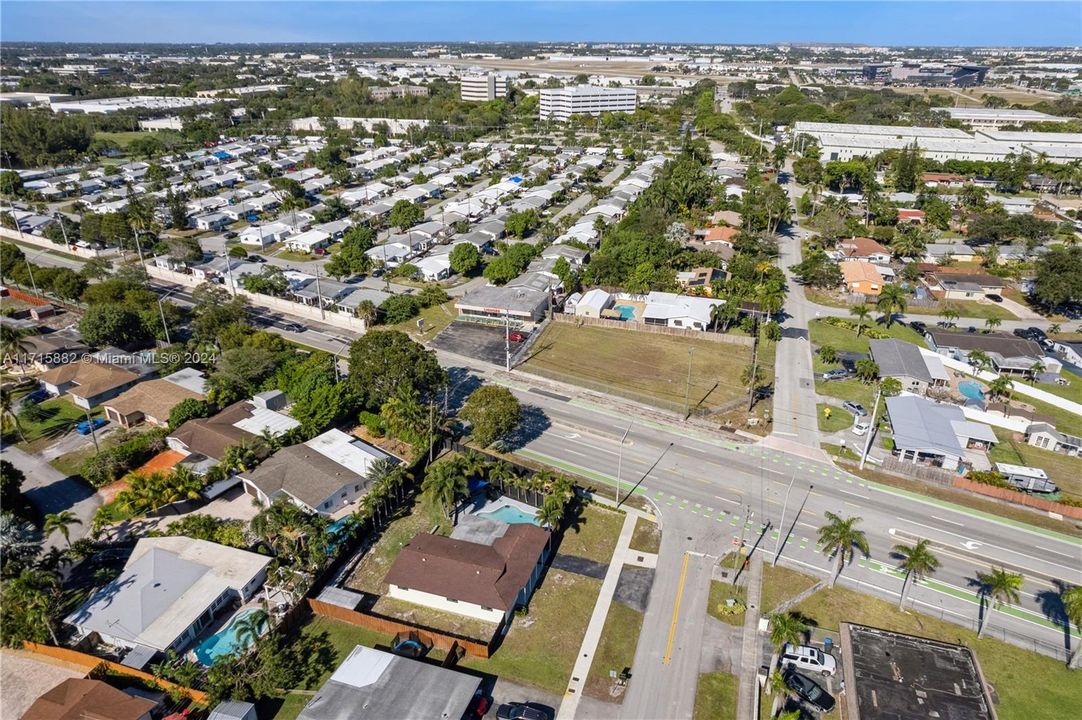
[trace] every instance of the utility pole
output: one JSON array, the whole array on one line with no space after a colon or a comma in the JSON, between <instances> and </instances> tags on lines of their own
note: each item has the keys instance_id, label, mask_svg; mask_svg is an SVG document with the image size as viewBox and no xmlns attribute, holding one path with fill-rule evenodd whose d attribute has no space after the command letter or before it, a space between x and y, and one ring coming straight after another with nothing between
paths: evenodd
<instances>
[{"instance_id":1,"label":"utility pole","mask_svg":"<svg viewBox=\"0 0 1082 720\"><path fill-rule=\"evenodd\" d=\"M325 310L323 305L320 284L320 278L319 265L315 264L315 278L317 294L317 302L319 307L321 319L325 320Z\"/></svg>"},{"instance_id":2,"label":"utility pole","mask_svg":"<svg viewBox=\"0 0 1082 720\"><path fill-rule=\"evenodd\" d=\"M872 438L875 431L875 420L882 392L881 385L877 392L876 398L871 417L863 451L861 457L859 468L864 469L867 456L869 451Z\"/></svg>"},{"instance_id":3,"label":"utility pole","mask_svg":"<svg viewBox=\"0 0 1082 720\"><path fill-rule=\"evenodd\" d=\"M167 345L171 344L171 340L162 304L161 297L157 297L157 302L159 309L161 319L163 324L163 328Z\"/></svg>"},{"instance_id":4,"label":"utility pole","mask_svg":"<svg viewBox=\"0 0 1082 720\"><path fill-rule=\"evenodd\" d=\"M776 566L781 550L781 544L782 534L787 534L785 528L784 524L788 501L795 481L795 470L794 470L786 493L781 516L779 523L779 535L776 544L775 554L772 560L772 566Z\"/></svg>"},{"instance_id":5,"label":"utility pole","mask_svg":"<svg viewBox=\"0 0 1082 720\"><path fill-rule=\"evenodd\" d=\"M90 434L94 444L96 453L100 452L100 448L96 436L96 432L94 426L93 421L89 412L89 409L85 409L86 416L89 430L90 430Z\"/></svg>"},{"instance_id":6,"label":"utility pole","mask_svg":"<svg viewBox=\"0 0 1082 720\"><path fill-rule=\"evenodd\" d=\"M620 442L620 447L618 457L618 466L616 480L616 492L615 497L618 508L621 502L620 499L620 489L622 474L622 452L625 441L629 433L633 423L632 419L622 436Z\"/></svg>"},{"instance_id":7,"label":"utility pole","mask_svg":"<svg viewBox=\"0 0 1082 720\"><path fill-rule=\"evenodd\" d=\"M505 308L505 368L508 373L511 369L510 337L509 308Z\"/></svg>"},{"instance_id":8,"label":"utility pole","mask_svg":"<svg viewBox=\"0 0 1082 720\"><path fill-rule=\"evenodd\" d=\"M754 406L756 384L756 368L757 350L759 339L759 321L757 316L753 325L753 350L750 375L749 380L749 399L748 412L750 413Z\"/></svg>"},{"instance_id":9,"label":"utility pole","mask_svg":"<svg viewBox=\"0 0 1082 720\"><path fill-rule=\"evenodd\" d=\"M749 504L745 508L744 520L741 525L741 532L739 545L737 546L737 550L733 568L734 572L738 569L739 562L745 542L745 534L747 526L754 516L754 514ZM734 577L734 583L736 578Z\"/></svg>"},{"instance_id":10,"label":"utility pole","mask_svg":"<svg viewBox=\"0 0 1082 720\"><path fill-rule=\"evenodd\" d=\"M690 412L690 408L689 404L690 400L690 384L692 369L692 360L694 347L688 347L688 369L686 385L685 400L685 421L689 416Z\"/></svg>"}]
</instances>

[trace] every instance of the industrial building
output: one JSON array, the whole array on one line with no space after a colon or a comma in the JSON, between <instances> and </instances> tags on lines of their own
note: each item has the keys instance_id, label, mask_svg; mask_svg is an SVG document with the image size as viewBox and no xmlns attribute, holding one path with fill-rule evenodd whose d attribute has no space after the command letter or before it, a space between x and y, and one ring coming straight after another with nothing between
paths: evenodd
<instances>
[{"instance_id":1,"label":"industrial building","mask_svg":"<svg viewBox=\"0 0 1082 720\"><path fill-rule=\"evenodd\" d=\"M599 115L604 112L635 112L637 105L637 94L634 88L606 88L582 85L563 88L545 88L540 91L540 106L539 115L540 119L568 120L572 115Z\"/></svg>"},{"instance_id":2,"label":"industrial building","mask_svg":"<svg viewBox=\"0 0 1082 720\"><path fill-rule=\"evenodd\" d=\"M935 111L947 114L950 118L967 124L976 130L997 130L1004 127L1020 125L1024 123L1039 122L1069 122L1072 118L1055 116L1033 110L1023 109L972 107L966 108L952 107L950 108L936 108Z\"/></svg>"},{"instance_id":3,"label":"industrial building","mask_svg":"<svg viewBox=\"0 0 1082 720\"><path fill-rule=\"evenodd\" d=\"M899 62L897 63L880 63L863 65L861 75L867 83L895 85L938 86L971 87L983 84L988 70L988 66L965 64L949 64L941 66Z\"/></svg>"},{"instance_id":4,"label":"industrial building","mask_svg":"<svg viewBox=\"0 0 1082 720\"><path fill-rule=\"evenodd\" d=\"M494 73L487 73L478 75L465 75L460 79L461 100L466 101L472 101L483 102L490 101L505 97L507 93L507 82L505 78Z\"/></svg>"}]
</instances>

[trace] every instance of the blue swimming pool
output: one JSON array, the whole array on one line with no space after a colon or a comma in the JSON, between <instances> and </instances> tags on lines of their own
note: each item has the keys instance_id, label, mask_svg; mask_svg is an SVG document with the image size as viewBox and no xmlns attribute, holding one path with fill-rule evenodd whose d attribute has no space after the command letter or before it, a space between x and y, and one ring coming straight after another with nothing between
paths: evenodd
<instances>
[{"instance_id":1,"label":"blue swimming pool","mask_svg":"<svg viewBox=\"0 0 1082 720\"><path fill-rule=\"evenodd\" d=\"M480 513L481 515L510 524L532 524L540 526L540 523L535 515L521 510L512 506L505 505L493 511Z\"/></svg>"},{"instance_id":2,"label":"blue swimming pool","mask_svg":"<svg viewBox=\"0 0 1082 720\"><path fill-rule=\"evenodd\" d=\"M613 308L620 314L621 320L628 321L633 319L635 315L635 310L634 306L624 305L617 305Z\"/></svg>"},{"instance_id":3,"label":"blue swimming pool","mask_svg":"<svg viewBox=\"0 0 1082 720\"><path fill-rule=\"evenodd\" d=\"M958 386L959 392L967 398L974 400L984 400L984 394L981 385L975 381L971 380L965 380L960 382Z\"/></svg>"},{"instance_id":4,"label":"blue swimming pool","mask_svg":"<svg viewBox=\"0 0 1082 720\"><path fill-rule=\"evenodd\" d=\"M257 608L250 608L240 612L224 627L215 634L209 637L197 646L194 650L197 660L205 666L210 666L219 657L247 648L252 643L252 637L246 636L242 641L237 635L237 627L238 621L255 613L262 613L263 611ZM266 621L260 625L261 631L265 628Z\"/></svg>"}]
</instances>

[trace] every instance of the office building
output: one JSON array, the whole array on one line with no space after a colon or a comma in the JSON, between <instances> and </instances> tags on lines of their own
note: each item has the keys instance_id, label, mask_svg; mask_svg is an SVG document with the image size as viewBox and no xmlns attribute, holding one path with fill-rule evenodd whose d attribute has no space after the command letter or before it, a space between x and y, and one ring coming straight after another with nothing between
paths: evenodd
<instances>
[{"instance_id":1,"label":"office building","mask_svg":"<svg viewBox=\"0 0 1082 720\"><path fill-rule=\"evenodd\" d=\"M606 88L583 85L563 88L545 88L540 91L540 119L568 120L572 115L599 115L604 112L635 112L637 96L635 88Z\"/></svg>"},{"instance_id":2,"label":"office building","mask_svg":"<svg viewBox=\"0 0 1082 720\"><path fill-rule=\"evenodd\" d=\"M472 101L485 102L505 97L507 93L507 82L505 78L494 73L476 75L464 75L460 80L461 97L462 101Z\"/></svg>"}]
</instances>

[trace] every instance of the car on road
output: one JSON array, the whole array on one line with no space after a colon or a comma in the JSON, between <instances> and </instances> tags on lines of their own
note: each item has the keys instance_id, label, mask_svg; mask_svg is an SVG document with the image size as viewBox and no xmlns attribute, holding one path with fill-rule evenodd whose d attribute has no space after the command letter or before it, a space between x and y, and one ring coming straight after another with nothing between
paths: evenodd
<instances>
[{"instance_id":1,"label":"car on road","mask_svg":"<svg viewBox=\"0 0 1082 720\"><path fill-rule=\"evenodd\" d=\"M819 710L823 712L831 712L836 704L834 698L823 688L811 679L794 670L790 669L783 674L783 679L786 685L796 693L800 698Z\"/></svg>"},{"instance_id":2,"label":"car on road","mask_svg":"<svg viewBox=\"0 0 1082 720\"><path fill-rule=\"evenodd\" d=\"M524 342L527 336L523 333L518 331L511 331L508 335L508 339L512 342Z\"/></svg>"},{"instance_id":3,"label":"car on road","mask_svg":"<svg viewBox=\"0 0 1082 720\"><path fill-rule=\"evenodd\" d=\"M107 424L107 420L100 418L94 418L90 421L84 420L76 424L75 428L77 433L81 435L86 435L90 434L92 430L96 430Z\"/></svg>"},{"instance_id":4,"label":"car on road","mask_svg":"<svg viewBox=\"0 0 1082 720\"><path fill-rule=\"evenodd\" d=\"M995 294L989 294L984 297L993 302L998 303L1002 303L1003 299L1001 295Z\"/></svg>"},{"instance_id":5,"label":"car on road","mask_svg":"<svg viewBox=\"0 0 1082 720\"><path fill-rule=\"evenodd\" d=\"M497 709L496 716L498 720L552 720L552 715L548 708L534 703L510 703L501 705Z\"/></svg>"},{"instance_id":6,"label":"car on road","mask_svg":"<svg viewBox=\"0 0 1082 720\"><path fill-rule=\"evenodd\" d=\"M861 436L865 435L870 427L870 423L865 420L857 420L851 428L851 431L854 435Z\"/></svg>"},{"instance_id":7,"label":"car on road","mask_svg":"<svg viewBox=\"0 0 1082 720\"><path fill-rule=\"evenodd\" d=\"M788 642L783 648L780 660L782 668L793 668L799 670L816 672L826 675L835 675L837 668L837 663L834 657L814 647L805 645L795 645Z\"/></svg>"},{"instance_id":8,"label":"car on road","mask_svg":"<svg viewBox=\"0 0 1082 720\"><path fill-rule=\"evenodd\" d=\"M919 321L911 321L909 324L910 328L922 335L926 334L927 328L926 323Z\"/></svg>"},{"instance_id":9,"label":"car on road","mask_svg":"<svg viewBox=\"0 0 1082 720\"><path fill-rule=\"evenodd\" d=\"M854 401L845 401L842 406L846 410L858 417L863 417L869 414L867 411L861 404Z\"/></svg>"},{"instance_id":10,"label":"car on road","mask_svg":"<svg viewBox=\"0 0 1082 720\"><path fill-rule=\"evenodd\" d=\"M262 256L253 254L247 257L246 260L253 263L265 263L267 259Z\"/></svg>"},{"instance_id":11,"label":"car on road","mask_svg":"<svg viewBox=\"0 0 1082 720\"><path fill-rule=\"evenodd\" d=\"M291 332L298 333L302 333L307 330L306 326L295 322L284 322L276 324L276 327Z\"/></svg>"},{"instance_id":12,"label":"car on road","mask_svg":"<svg viewBox=\"0 0 1082 720\"><path fill-rule=\"evenodd\" d=\"M822 378L824 380L836 380L843 379L849 376L849 371L844 368L834 368L823 373Z\"/></svg>"}]
</instances>

